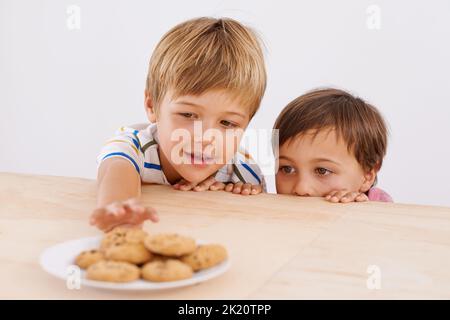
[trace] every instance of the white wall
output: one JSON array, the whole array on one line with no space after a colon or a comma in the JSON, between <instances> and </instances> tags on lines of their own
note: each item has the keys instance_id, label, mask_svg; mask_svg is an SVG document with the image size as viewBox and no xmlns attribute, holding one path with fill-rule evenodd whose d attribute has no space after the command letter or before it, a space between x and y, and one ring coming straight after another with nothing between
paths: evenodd
<instances>
[{"instance_id":1,"label":"white wall","mask_svg":"<svg viewBox=\"0 0 450 320\"><path fill-rule=\"evenodd\" d=\"M450 206L450 171L447 167L450 163L449 139L450 135L450 1L369 1L363 0L329 1L219 1L215 0L195 1L34 1L0 0L0 171L7 171L95 178L95 158L100 146L120 125L141 122L145 119L143 104L143 91L148 61L152 50L163 33L180 21L199 16L228 16L236 18L258 30L266 43L269 83L261 108L251 124L252 128L271 128L279 111L292 99L313 87L330 85L348 89L378 106L390 124L391 136L387 157L379 178L380 186L390 192L397 202L444 205ZM77 5L81 10L81 28L73 30L67 27L68 5ZM377 5L381 11L380 30L369 29L366 24L370 14L365 11L371 5Z\"/></svg>"}]
</instances>

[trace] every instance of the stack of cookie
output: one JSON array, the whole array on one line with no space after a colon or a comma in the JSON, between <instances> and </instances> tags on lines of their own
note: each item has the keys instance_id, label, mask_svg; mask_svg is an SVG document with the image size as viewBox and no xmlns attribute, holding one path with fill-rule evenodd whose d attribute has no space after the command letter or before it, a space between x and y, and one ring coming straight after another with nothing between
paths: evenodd
<instances>
[{"instance_id":1,"label":"stack of cookie","mask_svg":"<svg viewBox=\"0 0 450 320\"><path fill-rule=\"evenodd\" d=\"M212 267L224 261L227 257L226 249L222 246L216 244L196 245L196 241L192 238L176 234L168 234L150 235L139 229L117 228L105 235L101 242L100 249L84 251L76 257L75 264L81 268L87 270L86 274L88 279L100 281L117 282L129 282L141 278L148 281L158 282L173 281L191 278L195 272Z\"/></svg>"}]
</instances>

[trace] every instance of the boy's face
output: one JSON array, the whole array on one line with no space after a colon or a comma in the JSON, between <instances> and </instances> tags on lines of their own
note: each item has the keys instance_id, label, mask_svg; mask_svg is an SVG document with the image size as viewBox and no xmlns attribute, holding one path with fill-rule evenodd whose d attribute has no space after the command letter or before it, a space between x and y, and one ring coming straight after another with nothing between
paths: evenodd
<instances>
[{"instance_id":1,"label":"boy's face","mask_svg":"<svg viewBox=\"0 0 450 320\"><path fill-rule=\"evenodd\" d=\"M146 93L146 103L149 120L156 123L158 130L160 160L165 174L171 184L182 178L190 182L201 182L225 165L234 155L237 151L242 135L250 120L250 113L248 109L242 106L225 91L221 90L211 90L198 96L188 95L175 98L171 91L166 94L155 113L149 95Z\"/></svg>"},{"instance_id":2,"label":"boy's face","mask_svg":"<svg viewBox=\"0 0 450 320\"><path fill-rule=\"evenodd\" d=\"M366 192L371 186L375 178L375 172L371 172L365 173L353 154L349 153L347 149L347 144L341 139L337 140L337 138L335 130L330 129L319 131L313 140L313 131L310 131L298 137L292 138L282 145L279 150L279 160L278 169L276 175L276 183L277 193L284 194L291 194L303 196L315 196L322 197L328 195L331 191L344 190L358 192Z\"/></svg>"}]
</instances>

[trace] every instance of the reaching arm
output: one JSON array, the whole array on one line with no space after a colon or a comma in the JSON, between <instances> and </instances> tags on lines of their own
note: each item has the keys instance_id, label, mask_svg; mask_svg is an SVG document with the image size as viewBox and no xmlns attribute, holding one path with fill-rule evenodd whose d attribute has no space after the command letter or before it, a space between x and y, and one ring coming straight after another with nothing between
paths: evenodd
<instances>
[{"instance_id":1,"label":"reaching arm","mask_svg":"<svg viewBox=\"0 0 450 320\"><path fill-rule=\"evenodd\" d=\"M133 166L127 160L119 158L110 158L102 162L98 171L98 184L97 207L93 212L90 219L91 224L106 232L118 226L127 226L140 227L145 220L150 220L156 223L159 219L154 208L144 207L139 200L141 193L141 184L140 177Z\"/></svg>"}]
</instances>

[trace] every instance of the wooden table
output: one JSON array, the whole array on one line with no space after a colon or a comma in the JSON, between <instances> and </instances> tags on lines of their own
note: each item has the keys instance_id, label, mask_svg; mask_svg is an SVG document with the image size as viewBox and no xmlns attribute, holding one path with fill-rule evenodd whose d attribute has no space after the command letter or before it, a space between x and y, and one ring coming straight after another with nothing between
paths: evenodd
<instances>
[{"instance_id":1,"label":"wooden table","mask_svg":"<svg viewBox=\"0 0 450 320\"><path fill-rule=\"evenodd\" d=\"M252 299L356 298L360 299L433 298L450 298L450 208L413 205L373 203L330 204L319 198L305 198L267 194L252 196L235 195L224 192L188 192L176 191L167 186L143 186L143 199L146 204L154 206L160 214L161 222L157 224L146 224L145 229L151 232L173 231L224 244L228 249L232 264L231 269L220 277L195 286L160 292L113 292L83 287L79 290L68 290L65 282L46 274L38 264L39 255L45 248L63 241L101 234L88 224L88 218L95 205L96 182L87 179L0 173L0 298L101 299L117 298L148 299L217 299L221 298ZM378 289L369 283L376 284L378 279L382 286Z\"/></svg>"}]
</instances>

